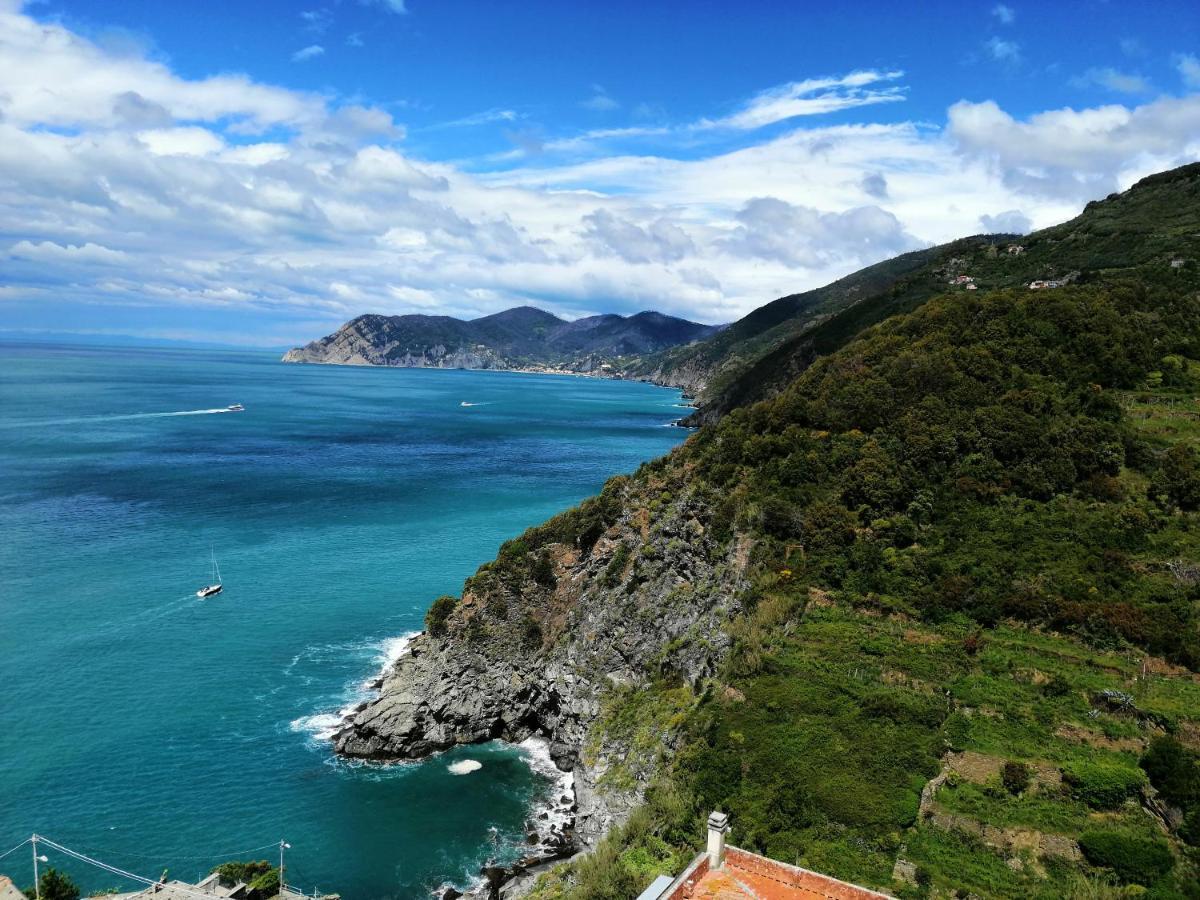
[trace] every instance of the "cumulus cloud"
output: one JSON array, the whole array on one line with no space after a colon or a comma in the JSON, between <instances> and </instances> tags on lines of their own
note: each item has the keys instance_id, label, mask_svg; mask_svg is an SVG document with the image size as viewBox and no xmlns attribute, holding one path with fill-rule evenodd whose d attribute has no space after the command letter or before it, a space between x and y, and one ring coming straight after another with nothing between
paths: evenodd
<instances>
[{"instance_id":1,"label":"cumulus cloud","mask_svg":"<svg viewBox=\"0 0 1200 900\"><path fill-rule=\"evenodd\" d=\"M314 44L305 47L293 53L291 57L293 62L305 62L324 55L325 51L323 46Z\"/></svg>"},{"instance_id":2,"label":"cumulus cloud","mask_svg":"<svg viewBox=\"0 0 1200 900\"><path fill-rule=\"evenodd\" d=\"M730 321L776 296L817 286L898 252L986 228L1016 231L1067 219L1089 200L1156 169L1200 157L1200 96L1015 117L993 102L959 103L950 109L945 129L905 122L813 125L791 121L821 111L900 99L899 72L875 71L797 82L757 94L726 116L675 126L659 123L548 136L533 128L512 134L526 148L491 171L480 159L463 166L425 161L404 149L404 128L385 110L328 96L270 86L236 75L189 79L138 53L113 53L55 23L0 11L0 259L4 260L6 306L51 295L60 303L215 309L240 332L244 321L297 322L289 339L308 339L361 312L433 311L469 316L533 302L566 315L656 308L708 322ZM605 141L661 140L655 153L606 152ZM448 124L519 123L500 107ZM668 152L677 131L694 142L677 159ZM754 129L786 120L793 124L762 139ZM721 146L710 154L696 149L706 136Z\"/></svg>"},{"instance_id":3,"label":"cumulus cloud","mask_svg":"<svg viewBox=\"0 0 1200 900\"><path fill-rule=\"evenodd\" d=\"M876 206L859 207L840 212L823 213L810 207L792 204L774 197L760 197L748 201L736 215L738 226L729 237L720 242L725 251L736 256L761 258L801 267L824 267L841 259L879 258L917 248L922 244L908 233L896 216Z\"/></svg>"},{"instance_id":4,"label":"cumulus cloud","mask_svg":"<svg viewBox=\"0 0 1200 900\"><path fill-rule=\"evenodd\" d=\"M601 208L583 217L585 238L603 253L615 255L631 263L675 262L695 253L696 247L686 232L682 228L660 217L644 228Z\"/></svg>"},{"instance_id":5,"label":"cumulus cloud","mask_svg":"<svg viewBox=\"0 0 1200 900\"><path fill-rule=\"evenodd\" d=\"M1099 196L1116 189L1123 173L1135 167L1147 172L1194 160L1200 152L1200 94L1180 98L1166 97L1132 108L1117 104L1080 110L1066 109L1047 111L1019 121L992 101L955 103L948 111L948 133L964 152L984 158L998 171L1009 186L1026 192L1083 198Z\"/></svg>"},{"instance_id":6,"label":"cumulus cloud","mask_svg":"<svg viewBox=\"0 0 1200 900\"><path fill-rule=\"evenodd\" d=\"M1032 230L1033 224L1029 217L1016 208L993 215L983 214L980 218L980 225L985 233L1006 233L1025 234Z\"/></svg>"},{"instance_id":7,"label":"cumulus cloud","mask_svg":"<svg viewBox=\"0 0 1200 900\"><path fill-rule=\"evenodd\" d=\"M1002 3L998 3L992 9L990 14L1003 24L1012 24L1015 20L1015 11L1010 7Z\"/></svg>"}]
</instances>

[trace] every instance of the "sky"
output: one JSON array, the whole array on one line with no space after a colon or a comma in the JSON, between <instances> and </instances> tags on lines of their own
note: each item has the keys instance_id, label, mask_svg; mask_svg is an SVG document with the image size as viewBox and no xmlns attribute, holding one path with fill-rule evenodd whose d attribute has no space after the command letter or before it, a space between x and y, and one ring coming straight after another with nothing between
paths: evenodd
<instances>
[{"instance_id":1,"label":"sky","mask_svg":"<svg viewBox=\"0 0 1200 900\"><path fill-rule=\"evenodd\" d=\"M1147 174L1200 159L1200 3L1190 2L860 2L534 2L435 0L196 0L0 0L0 332L77 332L266 346L303 344L363 312L477 316L528 303L566 317L653 309L707 323L729 322L776 297L822 285L882 258L977 232L1024 232L1060 222Z\"/></svg>"}]
</instances>

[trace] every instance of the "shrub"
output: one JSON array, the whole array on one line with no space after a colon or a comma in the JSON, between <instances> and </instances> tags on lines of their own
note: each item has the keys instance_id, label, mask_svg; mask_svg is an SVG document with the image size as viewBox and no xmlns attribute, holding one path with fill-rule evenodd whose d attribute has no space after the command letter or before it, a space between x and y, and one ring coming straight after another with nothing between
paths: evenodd
<instances>
[{"instance_id":1,"label":"shrub","mask_svg":"<svg viewBox=\"0 0 1200 900\"><path fill-rule=\"evenodd\" d=\"M1006 790L1013 795L1019 795L1027 789L1030 783L1030 770L1025 764L1008 760L1004 765L1001 771L1001 780Z\"/></svg>"},{"instance_id":2,"label":"shrub","mask_svg":"<svg viewBox=\"0 0 1200 900\"><path fill-rule=\"evenodd\" d=\"M427 612L425 618L426 628L432 636L443 636L446 632L446 621L457 605L457 600L453 596L443 595L435 600Z\"/></svg>"},{"instance_id":3,"label":"shrub","mask_svg":"<svg viewBox=\"0 0 1200 900\"><path fill-rule=\"evenodd\" d=\"M1114 809L1139 790L1146 782L1146 776L1141 770L1107 762L1073 763L1063 774L1075 798L1096 809Z\"/></svg>"},{"instance_id":4,"label":"shrub","mask_svg":"<svg viewBox=\"0 0 1200 900\"><path fill-rule=\"evenodd\" d=\"M555 575L553 561L548 551L543 551L534 558L532 569L532 575L536 583L545 587L553 587L557 580Z\"/></svg>"},{"instance_id":5,"label":"shrub","mask_svg":"<svg viewBox=\"0 0 1200 900\"><path fill-rule=\"evenodd\" d=\"M1168 802L1186 811L1195 806L1200 808L1200 759L1171 735L1162 735L1154 738L1139 763L1148 776L1151 783Z\"/></svg>"},{"instance_id":6,"label":"shrub","mask_svg":"<svg viewBox=\"0 0 1200 900\"><path fill-rule=\"evenodd\" d=\"M526 615L522 623L522 641L524 646L528 649L535 649L540 647L543 641L543 632L539 623L529 615Z\"/></svg>"},{"instance_id":7,"label":"shrub","mask_svg":"<svg viewBox=\"0 0 1200 900\"><path fill-rule=\"evenodd\" d=\"M1122 882L1150 885L1169 872L1174 864L1174 858L1165 842L1113 832L1088 831L1081 835L1079 843L1085 858L1093 865L1113 870Z\"/></svg>"},{"instance_id":8,"label":"shrub","mask_svg":"<svg viewBox=\"0 0 1200 900\"><path fill-rule=\"evenodd\" d=\"M610 587L616 586L624 573L625 568L631 555L631 550L627 544L621 543L617 548L605 569L602 580L605 586Z\"/></svg>"}]
</instances>

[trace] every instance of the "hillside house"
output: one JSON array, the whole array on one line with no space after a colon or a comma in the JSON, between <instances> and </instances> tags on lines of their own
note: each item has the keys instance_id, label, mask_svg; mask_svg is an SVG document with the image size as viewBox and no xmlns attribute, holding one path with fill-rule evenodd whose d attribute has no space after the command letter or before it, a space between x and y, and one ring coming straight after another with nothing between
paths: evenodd
<instances>
[{"instance_id":1,"label":"hillside house","mask_svg":"<svg viewBox=\"0 0 1200 900\"><path fill-rule=\"evenodd\" d=\"M1021 245L1014 244L1007 247L1006 251L1009 256L1018 256L1022 254L1025 248Z\"/></svg>"},{"instance_id":2,"label":"hillside house","mask_svg":"<svg viewBox=\"0 0 1200 900\"><path fill-rule=\"evenodd\" d=\"M1185 260L1181 258L1176 258L1171 260L1170 264L1171 268L1176 269L1182 268L1185 264Z\"/></svg>"},{"instance_id":3,"label":"hillside house","mask_svg":"<svg viewBox=\"0 0 1200 900\"><path fill-rule=\"evenodd\" d=\"M661 875L640 896L638 900L765 900L891 900L886 895L799 867L786 864L728 845L726 839L729 832L728 815L714 811L709 817L707 847L675 880Z\"/></svg>"},{"instance_id":4,"label":"hillside house","mask_svg":"<svg viewBox=\"0 0 1200 900\"><path fill-rule=\"evenodd\" d=\"M1061 287L1063 282L1056 280L1035 280L1029 283L1028 288L1031 290L1035 290L1052 289Z\"/></svg>"},{"instance_id":5,"label":"hillside house","mask_svg":"<svg viewBox=\"0 0 1200 900\"><path fill-rule=\"evenodd\" d=\"M974 283L974 277L965 274L961 274L950 279L948 283L955 285L968 285Z\"/></svg>"}]
</instances>

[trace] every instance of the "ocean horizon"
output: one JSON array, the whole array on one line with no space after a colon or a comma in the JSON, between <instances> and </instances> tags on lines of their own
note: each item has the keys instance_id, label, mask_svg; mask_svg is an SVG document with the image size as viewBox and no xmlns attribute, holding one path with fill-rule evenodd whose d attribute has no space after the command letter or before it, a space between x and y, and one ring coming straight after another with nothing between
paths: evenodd
<instances>
[{"instance_id":1,"label":"ocean horizon","mask_svg":"<svg viewBox=\"0 0 1200 900\"><path fill-rule=\"evenodd\" d=\"M288 841L288 883L360 898L419 897L446 883L467 885L485 862L515 858L526 836L526 821L562 793L561 779L537 744L464 746L419 763L383 767L346 762L333 756L328 738L344 710L370 696L370 683L418 629L430 601L460 586L504 541L598 491L606 479L666 453L687 435L675 427L680 392L641 383L507 372L285 365L276 352L20 342L1 343L0 418L0 628L11 648L1 659L0 835L14 844L34 831L135 873L193 880L227 858L276 858L278 841ZM51 858L88 892L117 887L117 881L65 859ZM219 564L224 591L203 601L194 592L212 580L211 558Z\"/></svg>"}]
</instances>

